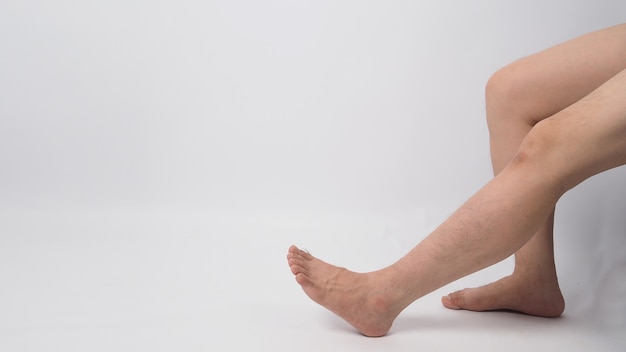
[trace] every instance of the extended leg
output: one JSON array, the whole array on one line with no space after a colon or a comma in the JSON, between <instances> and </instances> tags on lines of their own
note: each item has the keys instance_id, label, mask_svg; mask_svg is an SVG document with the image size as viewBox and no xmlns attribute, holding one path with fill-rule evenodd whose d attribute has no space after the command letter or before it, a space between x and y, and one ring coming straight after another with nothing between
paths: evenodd
<instances>
[{"instance_id":1,"label":"extended leg","mask_svg":"<svg viewBox=\"0 0 626 352\"><path fill-rule=\"evenodd\" d=\"M490 131L491 152L494 171L496 176L514 156L523 139L535 124L579 100L626 67L626 25L620 25L583 36L518 61L497 72L490 80L486 88L487 115ZM443 304L449 308L481 311L499 309L508 309L534 315L549 317L559 316L564 310L564 301L558 285L553 252L553 230L554 214L552 214L530 241L515 254L515 269L512 275L484 287L459 291L442 298Z\"/></svg>"},{"instance_id":2,"label":"extended leg","mask_svg":"<svg viewBox=\"0 0 626 352\"><path fill-rule=\"evenodd\" d=\"M622 96L626 88L626 71L622 71L580 101L553 116L538 123L525 138L516 156L496 177L472 197L438 228L396 263L382 270L366 274L358 274L327 264L292 246L289 251L288 260L292 273L310 298L343 318L364 334L370 336L381 336L387 333L395 317L413 301L450 282L500 261L517 251L529 240L547 220L561 195L587 178L600 172L626 163L626 99Z\"/></svg>"}]
</instances>

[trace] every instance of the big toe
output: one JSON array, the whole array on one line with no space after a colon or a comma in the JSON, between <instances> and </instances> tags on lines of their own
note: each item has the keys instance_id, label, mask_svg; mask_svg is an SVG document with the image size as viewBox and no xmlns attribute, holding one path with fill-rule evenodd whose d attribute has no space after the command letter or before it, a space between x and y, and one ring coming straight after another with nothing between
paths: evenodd
<instances>
[{"instance_id":1,"label":"big toe","mask_svg":"<svg viewBox=\"0 0 626 352\"><path fill-rule=\"evenodd\" d=\"M465 301L464 296L460 291L449 294L450 295L444 296L443 296L441 300L443 305L447 308L457 310L462 309L464 302Z\"/></svg>"}]
</instances>

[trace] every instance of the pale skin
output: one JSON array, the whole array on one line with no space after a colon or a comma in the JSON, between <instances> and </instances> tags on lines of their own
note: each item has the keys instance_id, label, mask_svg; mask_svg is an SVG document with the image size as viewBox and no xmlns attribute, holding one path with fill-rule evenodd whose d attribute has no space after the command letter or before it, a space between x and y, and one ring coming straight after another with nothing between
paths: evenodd
<instances>
[{"instance_id":1,"label":"pale skin","mask_svg":"<svg viewBox=\"0 0 626 352\"><path fill-rule=\"evenodd\" d=\"M495 177L474 195L426 238L391 266L370 273L357 273L327 263L293 246L288 251L288 262L297 282L311 299L341 317L366 336L383 336L389 331L395 318L410 304L421 297L453 281L498 262L515 253L515 269L513 274L487 286L455 292L441 299L447 308L481 311L499 309L509 309L528 314L547 317L559 316L564 311L564 301L558 284L554 262L552 233L555 205L563 194L591 176L626 163L626 24L612 27L580 37L520 60L502 69L492 76L486 88L487 118L490 132L491 154Z\"/></svg>"}]
</instances>

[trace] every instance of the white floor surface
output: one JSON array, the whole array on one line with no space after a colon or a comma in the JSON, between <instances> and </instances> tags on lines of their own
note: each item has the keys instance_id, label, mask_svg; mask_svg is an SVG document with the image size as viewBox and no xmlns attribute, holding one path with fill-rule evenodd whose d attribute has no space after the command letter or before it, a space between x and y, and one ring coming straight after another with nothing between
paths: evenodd
<instances>
[{"instance_id":1,"label":"white floor surface","mask_svg":"<svg viewBox=\"0 0 626 352\"><path fill-rule=\"evenodd\" d=\"M371 270L391 262L409 248L411 239L406 234L419 225L419 213L390 216L320 213L220 212L201 210L118 210L25 211L5 210L0 213L3 238L0 250L0 351L284 351L449 351L453 350L518 351L624 351L626 344L625 304L623 298L626 269L623 260L606 267L597 277L613 277L613 285L604 285L603 292L587 291L585 278L578 282L565 269L564 290L569 305L565 315L558 319L545 319L504 312L478 313L447 310L440 305L439 297L449 291L488 282L509 272L509 261L449 285L416 302L400 315L388 336L381 338L364 338L342 321L310 301L298 287L288 269L285 258L286 250L291 243L297 243L327 260L362 271ZM348 241L360 233L363 239L358 243ZM565 266L578 265L565 258Z\"/></svg>"}]
</instances>

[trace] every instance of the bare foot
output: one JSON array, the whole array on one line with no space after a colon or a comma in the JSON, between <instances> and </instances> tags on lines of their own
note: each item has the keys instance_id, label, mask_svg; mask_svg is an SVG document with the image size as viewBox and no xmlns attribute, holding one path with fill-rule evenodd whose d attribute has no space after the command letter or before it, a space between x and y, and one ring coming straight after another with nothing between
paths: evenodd
<instances>
[{"instance_id":1,"label":"bare foot","mask_svg":"<svg viewBox=\"0 0 626 352\"><path fill-rule=\"evenodd\" d=\"M514 274L488 285L476 288L466 289L452 293L442 298L443 305L451 309L459 309L475 311L506 310L511 310L526 314L543 317L558 317L563 313L565 305L564 300L556 279L544 280L539 280L518 274Z\"/></svg>"},{"instance_id":2,"label":"bare foot","mask_svg":"<svg viewBox=\"0 0 626 352\"><path fill-rule=\"evenodd\" d=\"M393 305L390 290L386 290L385 285L379 285L385 273L379 272L364 274L357 273L331 265L318 259L292 245L289 249L287 259L292 272L306 294L314 301L342 318L366 336L375 337L386 335L394 320L402 309Z\"/></svg>"}]
</instances>

